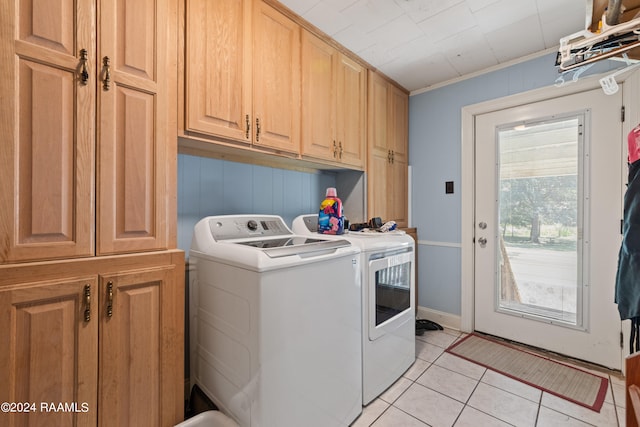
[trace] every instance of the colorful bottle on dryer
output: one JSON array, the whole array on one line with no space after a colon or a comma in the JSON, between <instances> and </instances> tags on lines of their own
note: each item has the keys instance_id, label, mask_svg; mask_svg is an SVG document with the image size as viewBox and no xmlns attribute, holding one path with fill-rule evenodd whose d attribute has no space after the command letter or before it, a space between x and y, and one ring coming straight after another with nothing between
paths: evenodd
<instances>
[{"instance_id":1,"label":"colorful bottle on dryer","mask_svg":"<svg viewBox=\"0 0 640 427\"><path fill-rule=\"evenodd\" d=\"M344 219L342 201L337 196L336 188L330 187L326 191L326 195L320 206L318 217L318 233L325 234L331 234L335 235L344 233Z\"/></svg>"}]
</instances>

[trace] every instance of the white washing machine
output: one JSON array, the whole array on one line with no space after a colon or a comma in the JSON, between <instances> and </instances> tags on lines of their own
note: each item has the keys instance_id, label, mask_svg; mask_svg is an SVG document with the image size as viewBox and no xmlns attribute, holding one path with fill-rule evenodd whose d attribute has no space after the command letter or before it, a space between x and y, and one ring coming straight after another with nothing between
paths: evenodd
<instances>
[{"instance_id":1,"label":"white washing machine","mask_svg":"<svg viewBox=\"0 0 640 427\"><path fill-rule=\"evenodd\" d=\"M317 214L297 216L292 223L292 229L296 234L319 237L346 239L361 248L362 284L362 371L363 404L367 405L396 381L415 362L415 244L413 239L401 230L383 233L373 231L365 232L347 232L339 236L330 236L317 233Z\"/></svg>"},{"instance_id":2,"label":"white washing machine","mask_svg":"<svg viewBox=\"0 0 640 427\"><path fill-rule=\"evenodd\" d=\"M271 215L209 216L196 223L189 259L196 278L190 282L190 341L191 383L200 387L222 411L235 419L241 426L286 427L313 426L348 426L362 411L360 331L361 327L360 248L346 240L333 240L294 235L280 217Z\"/></svg>"}]
</instances>

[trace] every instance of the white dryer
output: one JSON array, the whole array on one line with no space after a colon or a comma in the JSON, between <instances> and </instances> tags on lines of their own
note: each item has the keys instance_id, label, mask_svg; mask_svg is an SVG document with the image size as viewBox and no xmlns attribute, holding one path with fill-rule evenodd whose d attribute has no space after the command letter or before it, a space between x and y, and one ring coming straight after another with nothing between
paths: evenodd
<instances>
[{"instance_id":1,"label":"white dryer","mask_svg":"<svg viewBox=\"0 0 640 427\"><path fill-rule=\"evenodd\" d=\"M362 370L363 404L367 405L396 381L415 362L415 244L413 238L402 231L395 231L383 233L372 231L346 232L342 235L331 238L346 239L361 248L362 286ZM327 238L331 236L317 233L317 214L297 216L292 223L292 229L296 234Z\"/></svg>"},{"instance_id":2,"label":"white dryer","mask_svg":"<svg viewBox=\"0 0 640 427\"><path fill-rule=\"evenodd\" d=\"M196 277L190 290L190 332L191 382L198 385L222 411L235 419L241 426L284 427L315 426L319 427L348 426L362 411L360 330L361 326L360 249L346 240L333 240L294 235L280 217L271 215L208 216L196 224L189 259Z\"/></svg>"}]
</instances>

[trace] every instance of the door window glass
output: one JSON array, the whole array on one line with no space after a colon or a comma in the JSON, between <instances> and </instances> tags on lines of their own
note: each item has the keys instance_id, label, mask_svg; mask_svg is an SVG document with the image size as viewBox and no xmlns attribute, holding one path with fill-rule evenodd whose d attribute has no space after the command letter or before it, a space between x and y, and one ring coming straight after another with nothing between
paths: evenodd
<instances>
[{"instance_id":1,"label":"door window glass","mask_svg":"<svg viewBox=\"0 0 640 427\"><path fill-rule=\"evenodd\" d=\"M582 326L582 306L584 279L582 272L583 244L582 226L584 214L583 156L584 152L582 133L583 119L581 115L497 128L498 161L497 174L498 187L497 209L499 222L497 253L497 286L498 310L578 327Z\"/></svg>"}]
</instances>

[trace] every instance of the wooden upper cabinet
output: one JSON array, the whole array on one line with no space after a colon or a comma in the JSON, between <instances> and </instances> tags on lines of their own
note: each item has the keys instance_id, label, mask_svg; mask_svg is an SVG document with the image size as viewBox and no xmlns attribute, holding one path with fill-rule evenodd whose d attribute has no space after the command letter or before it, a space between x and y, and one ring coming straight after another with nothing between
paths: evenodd
<instances>
[{"instance_id":1,"label":"wooden upper cabinet","mask_svg":"<svg viewBox=\"0 0 640 427\"><path fill-rule=\"evenodd\" d=\"M208 134L241 141L251 142L251 87L251 24L252 0L189 0L186 6L186 51L184 77L185 89L185 131Z\"/></svg>"},{"instance_id":2,"label":"wooden upper cabinet","mask_svg":"<svg viewBox=\"0 0 640 427\"><path fill-rule=\"evenodd\" d=\"M337 126L337 136L340 161L356 167L363 167L365 162L366 138L366 103L367 81L367 70L359 64L344 55L340 54L338 63L337 82L337 114L336 118Z\"/></svg>"},{"instance_id":3,"label":"wooden upper cabinet","mask_svg":"<svg viewBox=\"0 0 640 427\"><path fill-rule=\"evenodd\" d=\"M0 132L2 136L0 147L0 263L93 255L94 180L95 64L95 28L92 24L95 8L91 1L52 0L44 7L32 7L30 2L4 2L0 16L0 68ZM88 72L86 80L81 80L80 72L85 65ZM86 62L81 59L82 49L86 50Z\"/></svg>"},{"instance_id":4,"label":"wooden upper cabinet","mask_svg":"<svg viewBox=\"0 0 640 427\"><path fill-rule=\"evenodd\" d=\"M347 164L359 168L364 168L366 143L366 69L351 59L339 52L327 43L307 31L302 31L302 38L302 143L301 155Z\"/></svg>"},{"instance_id":5,"label":"wooden upper cabinet","mask_svg":"<svg viewBox=\"0 0 640 427\"><path fill-rule=\"evenodd\" d=\"M301 106L302 116L302 140L301 155L336 161L338 148L335 135L336 109L336 70L338 58L338 53L335 49L325 42L307 31L303 31L301 39L302 47L301 52L302 102Z\"/></svg>"},{"instance_id":6,"label":"wooden upper cabinet","mask_svg":"<svg viewBox=\"0 0 640 427\"><path fill-rule=\"evenodd\" d=\"M240 142L252 146L290 153L299 154L300 145L300 26L270 6L259 0L191 0L186 3L185 67L184 74L184 130L188 135L200 137L213 136L225 142Z\"/></svg>"},{"instance_id":7,"label":"wooden upper cabinet","mask_svg":"<svg viewBox=\"0 0 640 427\"><path fill-rule=\"evenodd\" d=\"M255 145L295 153L300 152L300 26L270 6L261 1L254 2L253 25L253 135Z\"/></svg>"},{"instance_id":8,"label":"wooden upper cabinet","mask_svg":"<svg viewBox=\"0 0 640 427\"><path fill-rule=\"evenodd\" d=\"M374 154L380 157L387 157L389 154L389 144L387 131L389 119L389 95L388 82L377 73L370 72L368 83L368 124L369 132L368 137L369 153Z\"/></svg>"},{"instance_id":9,"label":"wooden upper cabinet","mask_svg":"<svg viewBox=\"0 0 640 427\"><path fill-rule=\"evenodd\" d=\"M170 223L169 205L175 201L169 196L175 193L175 176L172 153L176 144L175 87L170 83L176 81L175 38L167 27L167 22L173 22L169 0L137 0L133 2L106 2L102 5L99 25L101 37L98 52L100 75L98 98L100 125L97 137L98 153L98 254L104 254L141 251L167 248Z\"/></svg>"},{"instance_id":10,"label":"wooden upper cabinet","mask_svg":"<svg viewBox=\"0 0 640 427\"><path fill-rule=\"evenodd\" d=\"M390 105L389 122L389 141L394 160L407 162L408 140L408 94L394 85L390 85L390 94L389 99Z\"/></svg>"}]
</instances>

